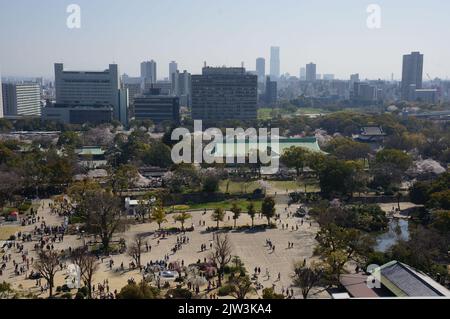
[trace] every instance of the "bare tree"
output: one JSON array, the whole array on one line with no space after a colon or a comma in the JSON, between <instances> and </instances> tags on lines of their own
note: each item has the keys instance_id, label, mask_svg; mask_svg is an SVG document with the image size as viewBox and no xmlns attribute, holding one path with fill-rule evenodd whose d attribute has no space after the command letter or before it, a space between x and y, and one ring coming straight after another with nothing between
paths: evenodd
<instances>
[{"instance_id":1,"label":"bare tree","mask_svg":"<svg viewBox=\"0 0 450 319\"><path fill-rule=\"evenodd\" d=\"M38 260L35 262L34 267L47 282L49 287L49 297L53 297L54 278L58 270L59 265L60 261L60 256L57 252L53 251L47 251L41 250L38 254Z\"/></svg>"},{"instance_id":2,"label":"bare tree","mask_svg":"<svg viewBox=\"0 0 450 319\"><path fill-rule=\"evenodd\" d=\"M142 199L138 201L138 204L136 208L136 213L141 219L142 223L146 222L145 221L146 216L148 216L151 214L153 206L153 204L150 200Z\"/></svg>"},{"instance_id":3,"label":"bare tree","mask_svg":"<svg viewBox=\"0 0 450 319\"><path fill-rule=\"evenodd\" d=\"M98 269L99 268L99 264L96 257L90 254L86 255L83 261L83 266L84 270L82 278L84 284L88 289L88 298L92 298L92 287L93 277L95 273Z\"/></svg>"},{"instance_id":4,"label":"bare tree","mask_svg":"<svg viewBox=\"0 0 450 319\"><path fill-rule=\"evenodd\" d=\"M86 222L86 227L89 232L100 236L105 252L108 252L111 239L116 232L124 231L126 227L126 221L122 217L122 211L120 205L119 199L109 192L103 191L96 191L94 192L89 192L84 199L84 206L88 209L88 214Z\"/></svg>"},{"instance_id":5,"label":"bare tree","mask_svg":"<svg viewBox=\"0 0 450 319\"><path fill-rule=\"evenodd\" d=\"M80 271L80 276L83 281L84 285L88 288L88 298L91 299L92 297L92 286L93 276L98 269L99 265L96 257L90 254L85 247L81 247L73 250L71 257L72 261L79 267Z\"/></svg>"},{"instance_id":6,"label":"bare tree","mask_svg":"<svg viewBox=\"0 0 450 319\"><path fill-rule=\"evenodd\" d=\"M319 266L314 264L310 267L305 266L303 262L294 264L294 278L293 282L295 286L300 288L304 299L307 299L310 292L312 288L313 288L319 284L323 277L323 270Z\"/></svg>"},{"instance_id":7,"label":"bare tree","mask_svg":"<svg viewBox=\"0 0 450 319\"><path fill-rule=\"evenodd\" d=\"M136 236L135 236L134 240L131 244L128 249L128 254L136 263L136 267L141 267L141 257L143 248L144 240L143 242L144 237L142 235L138 235Z\"/></svg>"},{"instance_id":8,"label":"bare tree","mask_svg":"<svg viewBox=\"0 0 450 319\"><path fill-rule=\"evenodd\" d=\"M0 207L6 203L10 202L12 198L14 193L21 189L23 183L21 177L17 173L10 171L0 171L0 179L3 183L0 183Z\"/></svg>"},{"instance_id":9,"label":"bare tree","mask_svg":"<svg viewBox=\"0 0 450 319\"><path fill-rule=\"evenodd\" d=\"M224 234L217 234L214 240L214 244L213 249L215 250L211 253L210 258L218 267L218 271L219 273L218 277L219 281L219 286L221 286L224 268L231 260L232 256L232 249L229 237L227 234L223 235Z\"/></svg>"}]
</instances>

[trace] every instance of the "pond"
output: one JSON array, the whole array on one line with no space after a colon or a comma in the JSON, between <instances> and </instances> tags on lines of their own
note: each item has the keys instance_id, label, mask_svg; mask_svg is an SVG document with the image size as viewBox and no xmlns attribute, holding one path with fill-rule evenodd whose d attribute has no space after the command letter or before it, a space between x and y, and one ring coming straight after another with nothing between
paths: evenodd
<instances>
[{"instance_id":1,"label":"pond","mask_svg":"<svg viewBox=\"0 0 450 319\"><path fill-rule=\"evenodd\" d=\"M409 240L409 221L404 219L392 219L389 223L389 227L388 231L382 234L377 237L377 243L375 247L375 251L385 252L394 245L400 240Z\"/></svg>"}]
</instances>

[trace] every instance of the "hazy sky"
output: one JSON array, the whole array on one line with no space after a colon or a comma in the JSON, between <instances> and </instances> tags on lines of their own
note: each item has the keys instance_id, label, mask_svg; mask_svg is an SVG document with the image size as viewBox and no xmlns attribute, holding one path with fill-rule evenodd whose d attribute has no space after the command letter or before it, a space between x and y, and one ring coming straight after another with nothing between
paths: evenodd
<instances>
[{"instance_id":1,"label":"hazy sky","mask_svg":"<svg viewBox=\"0 0 450 319\"><path fill-rule=\"evenodd\" d=\"M120 72L138 76L140 61L152 59L158 61L158 78L168 77L168 65L171 60L177 60L180 69L196 73L200 72L204 60L213 66L221 65L238 66L243 60L247 69L254 70L256 57L266 57L266 70L269 70L270 45L281 46L281 71L298 76L299 68L309 62L317 63L317 73L333 73L340 78L348 78L351 73L360 73L362 78L389 78L392 72L396 78L400 78L402 55L417 50L425 54L425 72L432 77L446 78L450 73L450 1L436 0L213 0L0 0L0 68L3 76L53 76L53 62L64 62L69 69L83 69L101 70L114 61L119 64ZM73 2L81 6L81 29L69 29L66 25L66 7ZM366 24L367 16L366 8L371 3L379 4L382 10L381 29L369 29Z\"/></svg>"}]
</instances>

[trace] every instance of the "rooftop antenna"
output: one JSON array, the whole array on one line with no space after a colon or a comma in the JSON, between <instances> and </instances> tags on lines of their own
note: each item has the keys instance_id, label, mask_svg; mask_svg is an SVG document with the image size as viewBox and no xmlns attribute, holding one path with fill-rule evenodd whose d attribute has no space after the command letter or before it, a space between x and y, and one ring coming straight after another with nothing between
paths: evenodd
<instances>
[{"instance_id":1,"label":"rooftop antenna","mask_svg":"<svg viewBox=\"0 0 450 319\"><path fill-rule=\"evenodd\" d=\"M244 62L241 62L241 67L244 68Z\"/></svg>"}]
</instances>

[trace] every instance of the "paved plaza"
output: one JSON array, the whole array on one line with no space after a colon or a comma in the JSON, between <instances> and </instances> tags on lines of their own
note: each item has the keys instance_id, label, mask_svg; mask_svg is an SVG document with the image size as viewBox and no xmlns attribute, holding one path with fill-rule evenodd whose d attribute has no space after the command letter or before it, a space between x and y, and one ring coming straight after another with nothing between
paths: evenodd
<instances>
[{"instance_id":1,"label":"paved plaza","mask_svg":"<svg viewBox=\"0 0 450 319\"><path fill-rule=\"evenodd\" d=\"M233 250L232 255L240 257L250 275L254 272L255 267L261 268L261 273L259 281L264 287L275 287L276 291L280 293L282 289L291 288L293 267L294 262L307 260L311 260L315 244L315 236L319 228L317 224L306 219L302 223L302 219L291 216L299 206L293 205L287 209L287 204L277 204L276 209L281 218L277 223L278 229L260 230L232 230L227 232L230 237ZM141 258L143 265L151 261L163 260L165 256L169 254L169 262L183 262L188 265L208 257L211 252L210 245L212 241L214 232L207 231L207 227L215 227L216 223L210 219L212 211L196 211L190 212L194 218L187 221L186 227L194 225L194 231L185 233L190 241L174 254L171 250L177 242L177 234L170 235L164 239L158 238L157 223L134 224L124 233L115 235L114 240L124 238L129 245L136 235L145 235L145 240L151 248L151 252L144 252ZM95 276L94 284L102 283L107 279L110 292L119 291L132 277L137 283L142 277L138 270L127 270L132 259L126 253L103 258L99 260L101 264ZM31 272L32 266L25 273L15 276L13 263L9 262L0 280L12 283L14 288L33 292L44 297L48 296L44 291L43 295L35 280L28 280L24 277ZM50 226L62 225L63 218L51 214L48 207L52 200L42 200L37 214ZM83 245L83 239L78 235L66 235L63 242L54 242L54 250L60 250L79 247ZM24 242L24 250L29 258L37 256L34 247L36 242ZM251 218L244 212L237 221L237 226L251 225ZM16 249L11 249L6 253L11 255L12 259L21 265L22 257ZM57 273L55 287L64 285L65 275L63 270ZM224 221L219 226L233 226L232 212L227 212ZM163 224L163 228L180 227L173 220L172 215L167 215L168 222ZM37 224L20 227L21 232L32 232ZM256 216L255 225L268 223L264 217ZM270 240L275 247L274 251L266 247L266 240ZM207 250L201 253L201 244L206 244ZM326 292L311 297L326 297ZM301 298L298 290L294 289L296 298ZM114 267L109 268L111 258L114 262ZM294 243L293 248L288 248L288 243ZM119 269L123 262L124 272ZM282 225L288 225L283 231ZM268 270L270 278L265 275ZM282 276L278 281L278 273ZM260 289L257 296L261 296Z\"/></svg>"}]
</instances>

